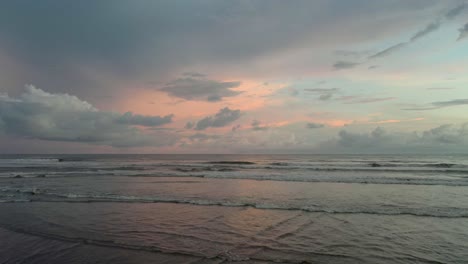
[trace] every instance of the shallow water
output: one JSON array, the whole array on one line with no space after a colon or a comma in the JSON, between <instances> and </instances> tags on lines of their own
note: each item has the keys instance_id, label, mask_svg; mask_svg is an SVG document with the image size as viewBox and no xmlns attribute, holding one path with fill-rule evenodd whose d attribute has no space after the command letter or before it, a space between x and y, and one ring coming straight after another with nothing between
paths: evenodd
<instances>
[{"instance_id":1,"label":"shallow water","mask_svg":"<svg viewBox=\"0 0 468 264\"><path fill-rule=\"evenodd\" d=\"M306 261L313 263L467 263L468 257L468 156L400 156L242 155L75 155L71 156L0 156L0 263L81 263L85 262L142 263L299 263Z\"/></svg>"}]
</instances>

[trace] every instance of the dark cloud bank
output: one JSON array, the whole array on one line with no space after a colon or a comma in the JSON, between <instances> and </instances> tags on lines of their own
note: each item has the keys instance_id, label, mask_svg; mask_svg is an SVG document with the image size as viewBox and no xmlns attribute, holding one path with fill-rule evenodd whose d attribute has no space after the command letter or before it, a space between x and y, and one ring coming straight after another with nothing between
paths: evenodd
<instances>
[{"instance_id":1,"label":"dark cloud bank","mask_svg":"<svg viewBox=\"0 0 468 264\"><path fill-rule=\"evenodd\" d=\"M341 130L336 139L323 144L321 147L327 146L332 152L359 153L439 153L443 152L450 153L465 153L468 146L468 122L460 125L448 124L443 125L424 131L415 131L410 133L404 132L389 132L383 128L379 127L369 132L365 133L351 132L347 130Z\"/></svg>"},{"instance_id":2,"label":"dark cloud bank","mask_svg":"<svg viewBox=\"0 0 468 264\"><path fill-rule=\"evenodd\" d=\"M172 144L175 136L164 132L144 131L144 128L151 128L161 126L172 122L173 115L162 116L146 116L134 114L130 112L122 114L111 112L100 111L85 101L81 100L75 96L66 94L52 94L28 85L25 92L18 97L0 96L0 131L7 135L20 136L27 138L56 141L66 141L118 147L157 146Z\"/></svg>"}]
</instances>

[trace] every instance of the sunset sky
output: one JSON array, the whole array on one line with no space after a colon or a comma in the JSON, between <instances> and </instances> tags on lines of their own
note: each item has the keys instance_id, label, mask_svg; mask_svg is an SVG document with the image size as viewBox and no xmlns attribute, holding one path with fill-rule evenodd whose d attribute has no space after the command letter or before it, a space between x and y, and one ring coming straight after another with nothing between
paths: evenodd
<instances>
[{"instance_id":1,"label":"sunset sky","mask_svg":"<svg viewBox=\"0 0 468 264\"><path fill-rule=\"evenodd\" d=\"M16 0L0 2L0 153L435 153L468 153L468 3L456 0L306 0L302 1L258 0L221 1L217 0L111 1Z\"/></svg>"}]
</instances>

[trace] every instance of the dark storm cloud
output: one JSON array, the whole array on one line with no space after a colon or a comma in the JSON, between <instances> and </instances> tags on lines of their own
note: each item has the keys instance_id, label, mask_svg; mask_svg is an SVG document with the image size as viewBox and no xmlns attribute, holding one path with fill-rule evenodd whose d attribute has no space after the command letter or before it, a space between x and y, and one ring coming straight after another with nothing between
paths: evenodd
<instances>
[{"instance_id":1,"label":"dark storm cloud","mask_svg":"<svg viewBox=\"0 0 468 264\"><path fill-rule=\"evenodd\" d=\"M233 81L235 82L225 82L207 79L203 77L182 77L184 78L179 78L167 84L166 86L159 89L161 91L167 92L169 95L180 98L188 100L198 100L214 102L222 100L223 97L229 97L237 95L242 92L232 90L230 89L240 86L241 82Z\"/></svg>"},{"instance_id":2,"label":"dark storm cloud","mask_svg":"<svg viewBox=\"0 0 468 264\"><path fill-rule=\"evenodd\" d=\"M402 109L405 110L431 110L448 107L454 106L467 105L468 105L468 99L454 99L456 100L443 101L431 102L429 106L425 106Z\"/></svg>"},{"instance_id":3,"label":"dark storm cloud","mask_svg":"<svg viewBox=\"0 0 468 264\"><path fill-rule=\"evenodd\" d=\"M241 114L240 110L232 110L227 107L224 108L219 110L219 112L212 116L209 116L202 119L197 122L195 126L195 130L203 130L208 128L211 127L217 128L218 127L223 127L235 121L240 118Z\"/></svg>"},{"instance_id":4,"label":"dark storm cloud","mask_svg":"<svg viewBox=\"0 0 468 264\"><path fill-rule=\"evenodd\" d=\"M164 117L135 115L129 112L123 114L100 111L88 103L74 96L66 94L51 94L29 85L20 97L0 96L0 131L6 134L28 138L55 141L77 142L118 147L153 146L171 145L175 140L177 136L162 132L146 133L134 126L140 126L153 127L171 123L173 115L168 115Z\"/></svg>"}]
</instances>

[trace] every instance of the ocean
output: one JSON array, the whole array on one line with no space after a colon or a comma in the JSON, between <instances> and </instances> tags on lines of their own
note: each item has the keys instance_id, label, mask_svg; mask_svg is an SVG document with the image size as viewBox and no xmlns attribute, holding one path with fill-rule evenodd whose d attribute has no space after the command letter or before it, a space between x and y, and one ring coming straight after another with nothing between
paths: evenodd
<instances>
[{"instance_id":1,"label":"ocean","mask_svg":"<svg viewBox=\"0 0 468 264\"><path fill-rule=\"evenodd\" d=\"M468 155L428 155L1 155L0 160L0 263L279 263L468 263Z\"/></svg>"}]
</instances>

